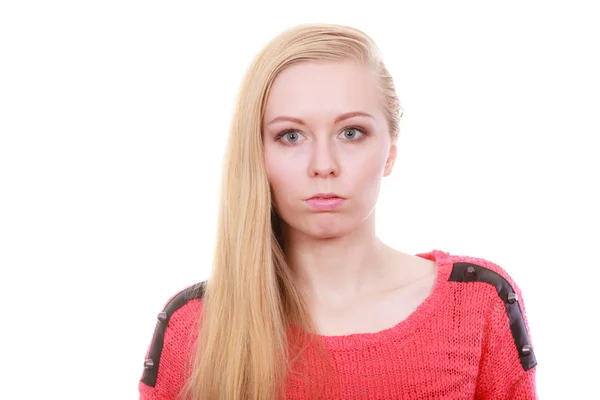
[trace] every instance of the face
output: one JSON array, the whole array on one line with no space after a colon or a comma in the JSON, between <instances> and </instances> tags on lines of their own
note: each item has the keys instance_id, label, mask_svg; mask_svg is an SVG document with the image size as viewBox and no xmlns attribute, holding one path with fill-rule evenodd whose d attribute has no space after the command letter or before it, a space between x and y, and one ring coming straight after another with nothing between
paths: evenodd
<instances>
[{"instance_id":1,"label":"face","mask_svg":"<svg viewBox=\"0 0 600 400\"><path fill-rule=\"evenodd\" d=\"M381 106L380 95L374 76L368 68L351 61L335 62L304 62L290 66L275 78L268 96L263 124L263 140L266 166L277 212L288 228L316 238L328 238L343 235L355 229L371 216L379 194L382 178L390 174L396 154L396 145L391 143L388 125ZM334 199L312 198L320 193L339 197Z\"/></svg>"}]
</instances>

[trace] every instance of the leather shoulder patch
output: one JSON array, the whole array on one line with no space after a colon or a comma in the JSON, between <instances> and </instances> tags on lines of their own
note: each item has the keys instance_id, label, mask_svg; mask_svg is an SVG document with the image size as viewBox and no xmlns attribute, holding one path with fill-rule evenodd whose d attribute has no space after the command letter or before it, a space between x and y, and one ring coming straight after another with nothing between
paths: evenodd
<instances>
[{"instance_id":1,"label":"leather shoulder patch","mask_svg":"<svg viewBox=\"0 0 600 400\"><path fill-rule=\"evenodd\" d=\"M178 293L167 303L162 312L158 313L157 322L149 349L148 357L144 362L144 369L141 380L145 384L151 387L155 387L158 373L158 369L163 348L165 331L168 325L169 320L175 311L181 308L190 300L203 298L207 282L204 281L187 288Z\"/></svg>"},{"instance_id":2,"label":"leather shoulder patch","mask_svg":"<svg viewBox=\"0 0 600 400\"><path fill-rule=\"evenodd\" d=\"M532 348L531 342L516 292L506 278L494 271L476 264L465 262L458 262L453 264L453 269L448 281L463 282L481 282L489 284L495 287L499 297L505 304L505 309L510 323L510 327L514 342L518 352L521 364L525 371L530 370L538 364Z\"/></svg>"}]
</instances>

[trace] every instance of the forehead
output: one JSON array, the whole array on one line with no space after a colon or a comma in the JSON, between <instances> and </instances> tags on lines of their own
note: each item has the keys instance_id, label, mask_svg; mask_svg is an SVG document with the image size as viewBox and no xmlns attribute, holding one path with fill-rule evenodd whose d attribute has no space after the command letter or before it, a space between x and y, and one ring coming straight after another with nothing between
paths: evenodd
<instances>
[{"instance_id":1,"label":"forehead","mask_svg":"<svg viewBox=\"0 0 600 400\"><path fill-rule=\"evenodd\" d=\"M352 61L326 62L311 62L297 63L280 72L273 82L266 104L265 115L266 122L280 115L290 115L300 117L321 117L334 118L345 112L356 111L368 112L373 115L381 113L380 106L380 95L374 75L369 67Z\"/></svg>"}]
</instances>

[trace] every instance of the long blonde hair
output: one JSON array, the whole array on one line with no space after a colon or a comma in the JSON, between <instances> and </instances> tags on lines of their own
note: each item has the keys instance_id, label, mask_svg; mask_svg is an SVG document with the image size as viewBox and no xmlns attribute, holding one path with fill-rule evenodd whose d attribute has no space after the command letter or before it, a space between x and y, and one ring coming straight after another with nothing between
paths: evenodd
<instances>
[{"instance_id":1,"label":"long blonde hair","mask_svg":"<svg viewBox=\"0 0 600 400\"><path fill-rule=\"evenodd\" d=\"M384 65L375 42L363 32L354 28L331 24L303 24L284 31L268 43L255 58L242 81L230 130L223 172L220 207L213 267L203 301L197 345L192 361L192 372L181 393L182 398L196 400L269 400L283 397L286 378L291 368L293 356L298 358L315 331L301 293L293 279L283 252L280 221L273 207L272 196L264 164L262 142L262 125L266 100L274 79L282 70L297 62L355 60L369 65L380 83L382 104L393 141L397 138L402 111L392 79ZM301 328L291 344L288 329L292 325Z\"/></svg>"}]
</instances>

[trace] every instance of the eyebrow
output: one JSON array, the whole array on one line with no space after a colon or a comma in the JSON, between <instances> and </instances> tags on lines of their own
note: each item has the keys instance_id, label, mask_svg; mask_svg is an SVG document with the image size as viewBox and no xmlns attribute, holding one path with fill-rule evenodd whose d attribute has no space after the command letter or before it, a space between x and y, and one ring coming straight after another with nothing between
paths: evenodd
<instances>
[{"instance_id":1,"label":"eyebrow","mask_svg":"<svg viewBox=\"0 0 600 400\"><path fill-rule=\"evenodd\" d=\"M337 117L334 122L337 123L344 120L357 116L362 116L371 118L376 119L370 114L365 112L359 111L355 111L342 114ZM282 121L288 121L297 123L302 125L306 125L305 122L298 118L293 117L289 116L279 116L270 121L267 125L277 122Z\"/></svg>"}]
</instances>

